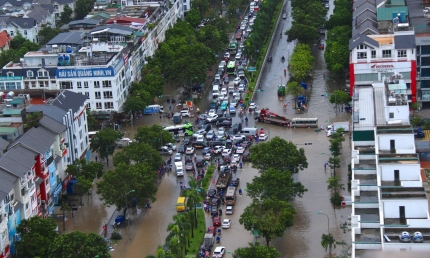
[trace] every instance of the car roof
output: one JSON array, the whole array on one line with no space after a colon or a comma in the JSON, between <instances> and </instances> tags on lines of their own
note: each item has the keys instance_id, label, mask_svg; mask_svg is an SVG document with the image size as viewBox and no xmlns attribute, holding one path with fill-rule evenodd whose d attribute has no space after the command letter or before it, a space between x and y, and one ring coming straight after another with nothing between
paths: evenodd
<instances>
[{"instance_id":1,"label":"car roof","mask_svg":"<svg viewBox=\"0 0 430 258\"><path fill-rule=\"evenodd\" d=\"M219 246L215 248L214 251L222 251L220 250L225 249L225 247L221 246Z\"/></svg>"},{"instance_id":2,"label":"car roof","mask_svg":"<svg viewBox=\"0 0 430 258\"><path fill-rule=\"evenodd\" d=\"M223 222L229 222L231 220L228 219L224 219Z\"/></svg>"}]
</instances>

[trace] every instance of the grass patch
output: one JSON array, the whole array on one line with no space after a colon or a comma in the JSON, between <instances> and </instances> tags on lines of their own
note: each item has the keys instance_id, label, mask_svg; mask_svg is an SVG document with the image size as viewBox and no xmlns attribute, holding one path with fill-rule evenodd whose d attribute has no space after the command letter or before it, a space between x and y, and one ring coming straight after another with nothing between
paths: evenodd
<instances>
[{"instance_id":1,"label":"grass patch","mask_svg":"<svg viewBox=\"0 0 430 258\"><path fill-rule=\"evenodd\" d=\"M190 247L187 248L187 256L185 257L195 257L197 256L204 239L204 235L206 231L205 215L203 209L198 209L197 212L198 222L197 226L194 230L194 238L190 238Z\"/></svg>"}]
</instances>

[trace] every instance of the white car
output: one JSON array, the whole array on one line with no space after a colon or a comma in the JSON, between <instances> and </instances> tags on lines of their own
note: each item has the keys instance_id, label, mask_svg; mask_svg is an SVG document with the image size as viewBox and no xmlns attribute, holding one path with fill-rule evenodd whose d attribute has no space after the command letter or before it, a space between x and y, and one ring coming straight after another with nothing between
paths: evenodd
<instances>
[{"instance_id":1,"label":"white car","mask_svg":"<svg viewBox=\"0 0 430 258\"><path fill-rule=\"evenodd\" d=\"M244 140L247 138L245 137L247 136L238 134L236 135L231 136L231 140Z\"/></svg>"},{"instance_id":2,"label":"white car","mask_svg":"<svg viewBox=\"0 0 430 258\"><path fill-rule=\"evenodd\" d=\"M222 156L230 156L232 151L233 150L229 149L226 148L222 150Z\"/></svg>"},{"instance_id":3,"label":"white car","mask_svg":"<svg viewBox=\"0 0 430 258\"><path fill-rule=\"evenodd\" d=\"M268 136L265 134L260 134L259 139L259 141L263 141L267 140Z\"/></svg>"},{"instance_id":4,"label":"white car","mask_svg":"<svg viewBox=\"0 0 430 258\"><path fill-rule=\"evenodd\" d=\"M220 78L220 74L216 74L214 78L215 80L216 82L216 80L220 81L221 77Z\"/></svg>"},{"instance_id":5,"label":"white car","mask_svg":"<svg viewBox=\"0 0 430 258\"><path fill-rule=\"evenodd\" d=\"M224 219L222 223L222 228L230 228L232 222L230 222L232 221L228 219Z\"/></svg>"},{"instance_id":6,"label":"white car","mask_svg":"<svg viewBox=\"0 0 430 258\"><path fill-rule=\"evenodd\" d=\"M189 111L187 110L181 110L180 112L182 117L191 117L191 115Z\"/></svg>"},{"instance_id":7,"label":"white car","mask_svg":"<svg viewBox=\"0 0 430 258\"><path fill-rule=\"evenodd\" d=\"M218 115L216 114L212 115L211 115L206 118L207 121L210 122L214 122L218 117Z\"/></svg>"},{"instance_id":8,"label":"white car","mask_svg":"<svg viewBox=\"0 0 430 258\"><path fill-rule=\"evenodd\" d=\"M236 60L240 60L242 56L242 53L240 52L236 54L235 58Z\"/></svg>"},{"instance_id":9,"label":"white car","mask_svg":"<svg viewBox=\"0 0 430 258\"><path fill-rule=\"evenodd\" d=\"M240 92L244 92L245 88L245 84L239 84L238 91Z\"/></svg>"},{"instance_id":10,"label":"white car","mask_svg":"<svg viewBox=\"0 0 430 258\"><path fill-rule=\"evenodd\" d=\"M229 59L230 58L230 54L231 53L227 52L224 54L224 59Z\"/></svg>"},{"instance_id":11,"label":"white car","mask_svg":"<svg viewBox=\"0 0 430 258\"><path fill-rule=\"evenodd\" d=\"M241 80L240 77L237 77L233 80L234 84L234 85L238 85L239 84Z\"/></svg>"},{"instance_id":12,"label":"white car","mask_svg":"<svg viewBox=\"0 0 430 258\"><path fill-rule=\"evenodd\" d=\"M252 28L250 27L248 27L246 31L246 32L251 33L252 32Z\"/></svg>"},{"instance_id":13,"label":"white car","mask_svg":"<svg viewBox=\"0 0 430 258\"><path fill-rule=\"evenodd\" d=\"M215 154L219 154L222 153L225 147L223 146L215 146L214 148L214 152Z\"/></svg>"},{"instance_id":14,"label":"white car","mask_svg":"<svg viewBox=\"0 0 430 258\"><path fill-rule=\"evenodd\" d=\"M237 147L236 152L238 154L243 154L245 150L245 148L241 146L239 147Z\"/></svg>"},{"instance_id":15,"label":"white car","mask_svg":"<svg viewBox=\"0 0 430 258\"><path fill-rule=\"evenodd\" d=\"M211 257L215 258L219 258L223 257L223 256L225 253L225 247L221 246L219 246L215 248L213 254L213 256Z\"/></svg>"},{"instance_id":16,"label":"white car","mask_svg":"<svg viewBox=\"0 0 430 258\"><path fill-rule=\"evenodd\" d=\"M228 215L232 215L234 212L234 210L233 206L227 206L226 209L225 214Z\"/></svg>"},{"instance_id":17,"label":"white car","mask_svg":"<svg viewBox=\"0 0 430 258\"><path fill-rule=\"evenodd\" d=\"M194 136L198 137L196 136L198 135L205 135L206 133L207 132L203 129L201 129L197 131L194 133Z\"/></svg>"},{"instance_id":18,"label":"white car","mask_svg":"<svg viewBox=\"0 0 430 258\"><path fill-rule=\"evenodd\" d=\"M224 127L220 127L218 130L218 135L220 136L224 136L225 134L225 128Z\"/></svg>"},{"instance_id":19,"label":"white car","mask_svg":"<svg viewBox=\"0 0 430 258\"><path fill-rule=\"evenodd\" d=\"M210 109L208 113L208 116L215 115L216 114L216 110L214 109Z\"/></svg>"},{"instance_id":20,"label":"white car","mask_svg":"<svg viewBox=\"0 0 430 258\"><path fill-rule=\"evenodd\" d=\"M193 154L195 150L194 147L187 147L186 152L186 154Z\"/></svg>"},{"instance_id":21,"label":"white car","mask_svg":"<svg viewBox=\"0 0 430 258\"><path fill-rule=\"evenodd\" d=\"M228 94L228 92L226 88L223 88L221 91L221 95L227 96Z\"/></svg>"},{"instance_id":22,"label":"white car","mask_svg":"<svg viewBox=\"0 0 430 258\"><path fill-rule=\"evenodd\" d=\"M236 112L235 104L236 105L235 103L231 103L229 109L229 113L231 114L235 114Z\"/></svg>"},{"instance_id":23,"label":"white car","mask_svg":"<svg viewBox=\"0 0 430 258\"><path fill-rule=\"evenodd\" d=\"M180 153L176 153L174 158L174 162L178 162L182 161L182 154Z\"/></svg>"},{"instance_id":24,"label":"white car","mask_svg":"<svg viewBox=\"0 0 430 258\"><path fill-rule=\"evenodd\" d=\"M196 142L204 142L204 136L202 135L198 135L196 138Z\"/></svg>"},{"instance_id":25,"label":"white car","mask_svg":"<svg viewBox=\"0 0 430 258\"><path fill-rule=\"evenodd\" d=\"M240 160L241 156L238 154L234 154L232 158L232 162L234 162L238 163Z\"/></svg>"},{"instance_id":26,"label":"white car","mask_svg":"<svg viewBox=\"0 0 430 258\"><path fill-rule=\"evenodd\" d=\"M206 135L206 139L208 140L212 140L214 138L215 134L213 130L210 130Z\"/></svg>"}]
</instances>

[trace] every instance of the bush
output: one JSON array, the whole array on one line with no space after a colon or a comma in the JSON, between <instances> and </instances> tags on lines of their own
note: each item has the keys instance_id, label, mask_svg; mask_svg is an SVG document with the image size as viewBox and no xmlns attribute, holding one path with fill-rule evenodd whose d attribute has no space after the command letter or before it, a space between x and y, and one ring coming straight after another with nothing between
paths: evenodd
<instances>
[{"instance_id":1,"label":"bush","mask_svg":"<svg viewBox=\"0 0 430 258\"><path fill-rule=\"evenodd\" d=\"M121 240L122 238L121 234L120 233L115 231L115 233L114 231L111 235L111 238L109 239L114 240Z\"/></svg>"}]
</instances>

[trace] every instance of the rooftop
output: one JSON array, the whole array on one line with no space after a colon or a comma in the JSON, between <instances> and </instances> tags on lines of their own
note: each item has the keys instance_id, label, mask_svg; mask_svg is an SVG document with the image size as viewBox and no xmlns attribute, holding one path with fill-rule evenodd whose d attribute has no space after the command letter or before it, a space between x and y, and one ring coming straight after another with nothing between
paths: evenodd
<instances>
[{"instance_id":1,"label":"rooftop","mask_svg":"<svg viewBox=\"0 0 430 258\"><path fill-rule=\"evenodd\" d=\"M67 32L64 32L59 34L52 39L46 44L48 45L69 45L74 46L83 44L83 37L85 33L81 31L71 31Z\"/></svg>"},{"instance_id":2,"label":"rooftop","mask_svg":"<svg viewBox=\"0 0 430 258\"><path fill-rule=\"evenodd\" d=\"M381 199L427 199L427 196L424 187L412 187L390 186L386 186L388 187L381 186Z\"/></svg>"},{"instance_id":3,"label":"rooftop","mask_svg":"<svg viewBox=\"0 0 430 258\"><path fill-rule=\"evenodd\" d=\"M375 125L374 109L375 109L373 98L373 87L355 87L356 91L354 95L353 102L354 107L353 120L354 130L366 130L373 129Z\"/></svg>"}]
</instances>

